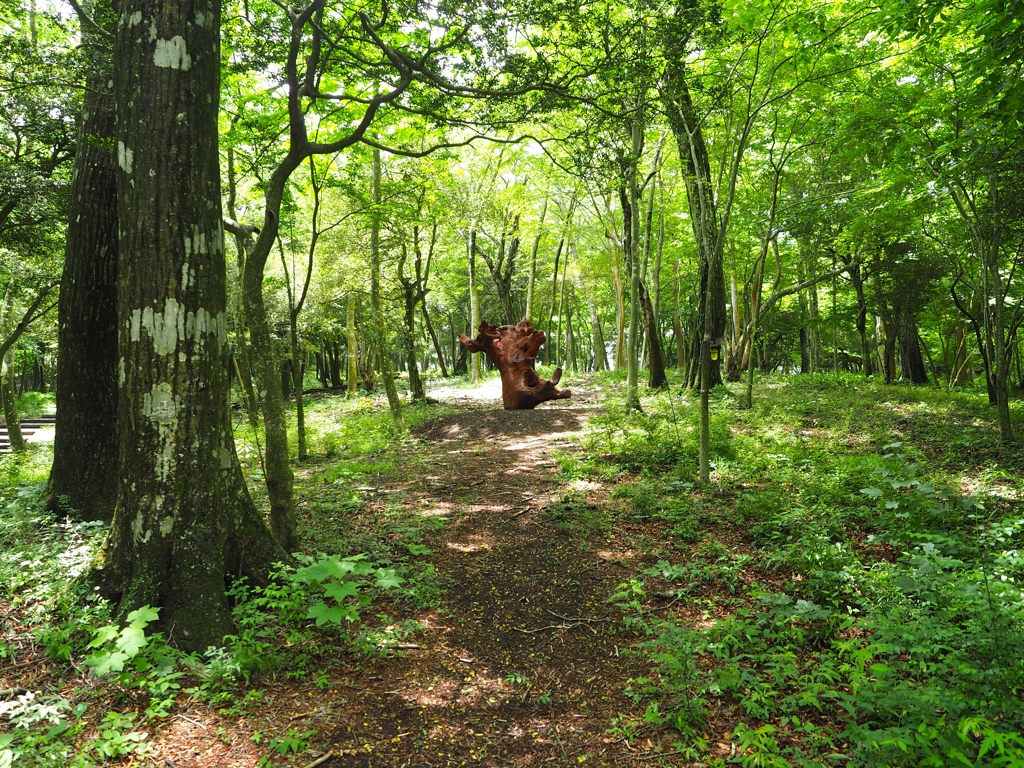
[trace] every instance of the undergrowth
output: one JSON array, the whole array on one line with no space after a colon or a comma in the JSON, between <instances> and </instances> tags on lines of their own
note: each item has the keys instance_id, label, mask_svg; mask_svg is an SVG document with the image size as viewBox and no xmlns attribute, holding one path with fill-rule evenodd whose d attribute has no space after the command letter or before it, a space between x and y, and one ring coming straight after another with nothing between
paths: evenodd
<instances>
[{"instance_id":1,"label":"undergrowth","mask_svg":"<svg viewBox=\"0 0 1024 768\"><path fill-rule=\"evenodd\" d=\"M634 650L649 660L650 674L632 680L627 691L645 714L618 718L612 732L631 738L647 728L671 728L678 733L677 752L708 763L753 766L1024 766L1024 596L1019 585L1024 567L1021 455L999 444L992 431L977 427L993 417L975 396L875 385L857 377L770 378L748 412L722 387L713 401L712 488L696 487L694 413L678 391L644 399L645 414L609 413L592 422L583 457L562 462L568 474L612 479L617 514L655 526L677 552L622 584L609 601L622 608L625 625L642 636ZM731 734L731 758L716 752L705 736L711 720ZM653 594L673 598L680 611L658 612Z\"/></svg>"},{"instance_id":2,"label":"undergrowth","mask_svg":"<svg viewBox=\"0 0 1024 768\"><path fill-rule=\"evenodd\" d=\"M378 536L345 536L348 525L361 510L366 487L391 470L402 440L394 434L387 408L369 398L327 398L311 403L308 411L310 458L306 465L315 469L302 520L305 549L318 554L298 556L296 566L281 566L268 586L259 589L237 580L228 591L237 633L225 637L223 646L186 656L165 643L158 607L145 606L129 614L125 626L112 623L110 608L80 576L86 571L105 534L105 526L47 512L40 503L53 453L48 445L34 446L26 455L0 456L0 691L0 768L50 766L77 768L145 758L154 733L191 697L236 715L256 711L263 697L258 683L275 676L310 680L318 689L331 685L330 667L341 659L385 654L419 629L415 621L397 621L377 611L386 592L417 607L435 602L444 586L422 556L431 552L419 542L430 521L417 525L401 518L384 522ZM292 731L266 737L266 766L309 749L311 734ZM236 433L256 499L260 499L259 443L244 420ZM48 669L23 687L3 672L8 663ZM405 412L410 427L438 414L436 408L415 405Z\"/></svg>"}]
</instances>

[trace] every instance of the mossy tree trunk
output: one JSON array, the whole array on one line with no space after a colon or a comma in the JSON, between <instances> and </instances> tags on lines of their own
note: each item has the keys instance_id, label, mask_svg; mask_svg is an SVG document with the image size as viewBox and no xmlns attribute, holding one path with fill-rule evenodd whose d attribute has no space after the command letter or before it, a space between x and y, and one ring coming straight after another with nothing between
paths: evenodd
<instances>
[{"instance_id":1,"label":"mossy tree trunk","mask_svg":"<svg viewBox=\"0 0 1024 768\"><path fill-rule=\"evenodd\" d=\"M55 389L60 415L55 428L54 459L50 477L48 506L54 509L71 509L84 520L111 520L116 500L118 463L117 314L117 213L116 164L113 146L115 113L112 86L113 64L109 54L90 44L83 48L89 58L82 119L71 186L65 256L58 310L58 357ZM104 0L96 4L94 18L102 28L114 30L114 3ZM96 35L86 28L82 31L87 43Z\"/></svg>"},{"instance_id":2,"label":"mossy tree trunk","mask_svg":"<svg viewBox=\"0 0 1024 768\"><path fill-rule=\"evenodd\" d=\"M247 576L255 583L265 583L272 563L286 557L259 516L248 494L235 451L228 402L228 358L225 272L217 136L220 4L218 0L129 0L124 5L115 48L116 72L119 246L118 312L120 457L118 496L110 534L94 577L107 597L117 602L120 616L144 604L158 606L170 641L192 651L220 644L234 629L224 587L232 576Z\"/></svg>"}]
</instances>

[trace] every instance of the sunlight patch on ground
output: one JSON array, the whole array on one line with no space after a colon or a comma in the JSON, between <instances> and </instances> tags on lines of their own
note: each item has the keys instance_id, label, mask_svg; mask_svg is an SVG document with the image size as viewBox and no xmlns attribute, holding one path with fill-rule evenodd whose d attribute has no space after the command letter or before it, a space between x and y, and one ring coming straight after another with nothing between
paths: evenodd
<instances>
[{"instance_id":1,"label":"sunlight patch on ground","mask_svg":"<svg viewBox=\"0 0 1024 768\"><path fill-rule=\"evenodd\" d=\"M432 504L414 512L414 514L423 517L446 517L452 514L454 507L452 504L445 502L436 502Z\"/></svg>"},{"instance_id":2,"label":"sunlight patch on ground","mask_svg":"<svg viewBox=\"0 0 1024 768\"><path fill-rule=\"evenodd\" d=\"M635 559L638 555L638 551L630 549L628 550L600 550L595 553L597 557L603 560L609 560L614 561Z\"/></svg>"},{"instance_id":3,"label":"sunlight patch on ground","mask_svg":"<svg viewBox=\"0 0 1024 768\"><path fill-rule=\"evenodd\" d=\"M24 435L25 442L41 443L48 442L53 442L55 438L55 427L51 426L37 427L34 432Z\"/></svg>"},{"instance_id":4,"label":"sunlight patch on ground","mask_svg":"<svg viewBox=\"0 0 1024 768\"><path fill-rule=\"evenodd\" d=\"M453 549L462 552L488 551L495 545L494 536L478 534L474 534L469 536L467 540L462 542L453 541L446 544L449 549Z\"/></svg>"},{"instance_id":5,"label":"sunlight patch on ground","mask_svg":"<svg viewBox=\"0 0 1024 768\"><path fill-rule=\"evenodd\" d=\"M569 436L561 439L571 439L575 436L577 431L574 427L563 431L554 431L546 433L537 433L526 439L513 443L509 443L503 446L503 450L510 451L534 451L538 449L547 449L549 441L559 439L559 436Z\"/></svg>"},{"instance_id":6,"label":"sunlight patch on ground","mask_svg":"<svg viewBox=\"0 0 1024 768\"><path fill-rule=\"evenodd\" d=\"M509 508L507 504L502 502L497 503L469 505L464 508L468 515L484 512L490 515L507 512Z\"/></svg>"},{"instance_id":7,"label":"sunlight patch on ground","mask_svg":"<svg viewBox=\"0 0 1024 768\"><path fill-rule=\"evenodd\" d=\"M425 707L474 706L490 706L502 704L513 693L511 684L505 679L489 674L479 674L472 669L468 669L463 677L451 677L433 682L425 687L417 687L413 680L408 689L396 691L408 703ZM466 661L468 651L462 650L463 655L455 654L460 661ZM436 725L435 729L445 727Z\"/></svg>"},{"instance_id":8,"label":"sunlight patch on ground","mask_svg":"<svg viewBox=\"0 0 1024 768\"><path fill-rule=\"evenodd\" d=\"M502 394L501 381L499 377L484 382L476 387L470 388L451 386L444 386L428 389L428 396L438 399L462 399L484 401L500 401Z\"/></svg>"},{"instance_id":9,"label":"sunlight patch on ground","mask_svg":"<svg viewBox=\"0 0 1024 768\"><path fill-rule=\"evenodd\" d=\"M975 476L961 475L956 482L960 493L965 496L979 498L983 501L985 496L992 496L999 500L1010 501L1018 501L1024 496L1024 492L1004 485L1009 481L1005 478L984 478Z\"/></svg>"},{"instance_id":10,"label":"sunlight patch on ground","mask_svg":"<svg viewBox=\"0 0 1024 768\"><path fill-rule=\"evenodd\" d=\"M408 701L414 702L422 706L433 706L444 707L456 700L459 688L459 681L454 679L441 680L425 689L410 691L401 695ZM436 726L439 728L444 726Z\"/></svg>"}]
</instances>

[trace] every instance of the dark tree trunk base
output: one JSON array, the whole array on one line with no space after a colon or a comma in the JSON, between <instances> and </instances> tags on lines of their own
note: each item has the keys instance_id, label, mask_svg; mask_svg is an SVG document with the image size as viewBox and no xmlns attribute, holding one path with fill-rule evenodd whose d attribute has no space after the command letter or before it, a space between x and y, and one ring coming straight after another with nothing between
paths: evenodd
<instances>
[{"instance_id":1,"label":"dark tree trunk base","mask_svg":"<svg viewBox=\"0 0 1024 768\"><path fill-rule=\"evenodd\" d=\"M532 409L542 402L571 397L570 391L555 389L562 372L560 368L556 369L550 381L541 379L534 369L537 352L546 340L544 332L531 326L529 320L524 318L516 325L491 326L485 321L480 324L478 335L474 340L461 333L459 339L463 347L472 352L484 352L501 373L503 405L506 410Z\"/></svg>"}]
</instances>

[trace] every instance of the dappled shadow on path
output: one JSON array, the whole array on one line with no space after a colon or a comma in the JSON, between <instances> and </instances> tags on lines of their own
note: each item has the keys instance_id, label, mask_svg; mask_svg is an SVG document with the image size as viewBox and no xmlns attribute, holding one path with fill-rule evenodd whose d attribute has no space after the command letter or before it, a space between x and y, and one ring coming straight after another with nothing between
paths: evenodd
<instances>
[{"instance_id":1,"label":"dappled shadow on path","mask_svg":"<svg viewBox=\"0 0 1024 768\"><path fill-rule=\"evenodd\" d=\"M447 585L440 609L417 614L423 630L413 647L374 665L372 684L350 677L349 683L367 687L345 699L361 713L330 733L330 748L336 752L323 766L535 766L546 762L630 766L635 760L623 742L608 732L614 716L635 706L622 694L629 676L640 672L620 650L632 640L616 633L622 618L606 602L618 583L635 571L637 563L607 558L607 551L620 551L611 531L583 533L559 527L548 510L566 491L551 450L574 440L590 415L585 405L521 411L473 408L429 422L414 433L421 449L394 481L410 511L446 518L446 526L425 539L432 567Z\"/></svg>"}]
</instances>

